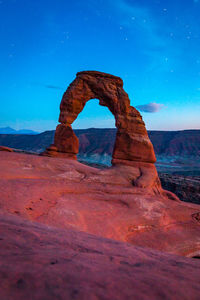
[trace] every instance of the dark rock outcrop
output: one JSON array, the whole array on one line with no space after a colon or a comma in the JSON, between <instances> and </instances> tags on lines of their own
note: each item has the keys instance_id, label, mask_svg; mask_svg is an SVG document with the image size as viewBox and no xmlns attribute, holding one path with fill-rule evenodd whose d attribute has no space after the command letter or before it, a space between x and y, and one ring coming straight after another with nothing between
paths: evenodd
<instances>
[{"instance_id":1,"label":"dark rock outcrop","mask_svg":"<svg viewBox=\"0 0 200 300\"><path fill-rule=\"evenodd\" d=\"M199 204L200 204L200 177L187 177L178 175L164 174L159 174L159 176L163 188L170 191L174 193L183 201Z\"/></svg>"}]
</instances>

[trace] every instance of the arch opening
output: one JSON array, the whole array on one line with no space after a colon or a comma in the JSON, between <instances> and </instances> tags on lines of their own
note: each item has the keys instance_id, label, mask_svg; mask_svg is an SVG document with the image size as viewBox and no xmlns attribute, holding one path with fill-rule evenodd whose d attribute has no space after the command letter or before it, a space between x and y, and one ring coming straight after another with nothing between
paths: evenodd
<instances>
[{"instance_id":1,"label":"arch opening","mask_svg":"<svg viewBox=\"0 0 200 300\"><path fill-rule=\"evenodd\" d=\"M116 135L115 119L113 115L110 111L108 107L101 105L99 99L90 99L85 105L82 111L78 116L76 120L72 123L72 127L75 133L79 140L79 150L77 158L80 162L86 162L91 164L100 165L98 167L111 166L112 154L115 141Z\"/></svg>"},{"instance_id":2,"label":"arch opening","mask_svg":"<svg viewBox=\"0 0 200 300\"><path fill-rule=\"evenodd\" d=\"M96 98L87 101L83 109L76 119L72 124L72 128L75 130L81 129L98 128L116 128L115 123L115 119L113 115L110 111L109 108L100 104L100 100Z\"/></svg>"}]
</instances>

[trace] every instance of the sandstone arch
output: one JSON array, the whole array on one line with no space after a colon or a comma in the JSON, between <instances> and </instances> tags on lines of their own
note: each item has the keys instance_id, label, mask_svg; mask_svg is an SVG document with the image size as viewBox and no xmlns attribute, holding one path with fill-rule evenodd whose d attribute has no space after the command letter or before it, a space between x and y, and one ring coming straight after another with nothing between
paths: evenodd
<instances>
[{"instance_id":1,"label":"sandstone arch","mask_svg":"<svg viewBox=\"0 0 200 300\"><path fill-rule=\"evenodd\" d=\"M99 99L99 104L108 108L114 116L117 129L116 139L112 159L112 164L119 164L132 165L136 162L140 162L153 164L156 160L154 150L147 133L145 125L139 112L134 107L130 106L130 101L128 95L123 88L123 82L121 78L105 73L94 71L85 71L77 73L75 80L70 84L63 96L60 106L59 124L56 129L54 144L49 147L45 153L46 155L71 158L76 160L76 155L78 152L79 145L78 140L72 129L71 125L83 109L87 101L95 98Z\"/></svg>"}]
</instances>

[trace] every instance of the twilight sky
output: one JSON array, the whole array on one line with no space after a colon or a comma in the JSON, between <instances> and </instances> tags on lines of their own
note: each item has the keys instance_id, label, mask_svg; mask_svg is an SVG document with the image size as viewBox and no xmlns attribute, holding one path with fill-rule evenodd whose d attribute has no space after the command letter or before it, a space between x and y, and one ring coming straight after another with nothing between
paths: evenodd
<instances>
[{"instance_id":1,"label":"twilight sky","mask_svg":"<svg viewBox=\"0 0 200 300\"><path fill-rule=\"evenodd\" d=\"M200 129L200 1L196 0L62 0L0 0L0 80L1 84L0 93L1 112L0 117L0 127L10 126L16 129L26 128L41 131L55 128L59 114L59 106L63 93L78 71L87 70L96 70L113 74L122 78L124 82L124 87L130 98L131 104L140 110L148 129L159 130ZM88 102L85 108L73 125L74 128L103 127L114 127L114 118L107 108L99 106L97 99Z\"/></svg>"}]
</instances>

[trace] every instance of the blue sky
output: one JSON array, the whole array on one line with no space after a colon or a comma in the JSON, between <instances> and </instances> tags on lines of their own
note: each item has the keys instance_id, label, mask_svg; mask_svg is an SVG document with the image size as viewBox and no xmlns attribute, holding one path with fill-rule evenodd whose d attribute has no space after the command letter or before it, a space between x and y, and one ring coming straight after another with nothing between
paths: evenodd
<instances>
[{"instance_id":1,"label":"blue sky","mask_svg":"<svg viewBox=\"0 0 200 300\"><path fill-rule=\"evenodd\" d=\"M16 129L26 128L41 131L55 128L59 114L59 106L63 93L78 71L87 70L97 70L120 76L124 81L124 87L130 98L132 105L139 108L148 129L159 130L171 130L195 128L200 128L200 2L196 0L170 0L166 1L152 0L78 0L74 1L62 0L0 0L0 64L1 68L0 77L1 86L0 93L1 108L0 121L0 127L10 126ZM114 119L107 108L99 106L98 100L88 102L83 111L73 125L74 128L102 127L114 127Z\"/></svg>"}]
</instances>

